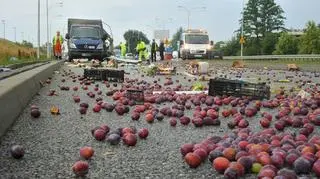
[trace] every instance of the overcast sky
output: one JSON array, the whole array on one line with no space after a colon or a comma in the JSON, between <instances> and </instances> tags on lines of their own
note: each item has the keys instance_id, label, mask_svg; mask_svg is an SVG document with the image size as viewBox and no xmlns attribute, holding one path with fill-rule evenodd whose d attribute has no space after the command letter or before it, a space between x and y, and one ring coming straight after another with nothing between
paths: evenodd
<instances>
[{"instance_id":1,"label":"overcast sky","mask_svg":"<svg viewBox=\"0 0 320 179\"><path fill-rule=\"evenodd\" d=\"M190 22L191 28L200 28L207 29L210 35L211 40L217 41L230 39L237 28L239 28L239 22L242 6L242 0L90 0L49 0L49 6L50 40L57 29L62 32L66 32L66 26L67 18L97 18L102 19L111 26L115 42L118 43L123 39L123 33L128 29L136 29L144 31L150 39L153 38L153 29L165 28L170 30L170 37L175 32L178 27L187 27L187 15L186 11L178 8L179 5L192 9ZM14 41L14 32L13 27L16 27L16 35L17 41L21 41L22 37L26 40L36 42L37 36L37 0L0 0L0 20L5 20L6 24L6 38ZM275 0L284 8L286 19L285 24L287 28L303 28L308 20L313 20L320 24L320 14L319 10L320 4L320 0ZM45 43L47 38L46 31L46 0L41 0L41 43ZM1 23L0 33L3 38L3 26ZM197 10L197 7L202 7L206 7L206 10ZM63 1L63 7L59 7L57 3Z\"/></svg>"}]
</instances>

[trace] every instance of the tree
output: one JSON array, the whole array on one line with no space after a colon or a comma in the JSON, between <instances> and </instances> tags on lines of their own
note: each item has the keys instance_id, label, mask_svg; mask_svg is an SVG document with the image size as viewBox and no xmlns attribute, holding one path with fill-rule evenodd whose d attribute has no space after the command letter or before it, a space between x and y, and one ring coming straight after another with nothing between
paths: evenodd
<instances>
[{"instance_id":1,"label":"tree","mask_svg":"<svg viewBox=\"0 0 320 179\"><path fill-rule=\"evenodd\" d=\"M238 37L234 36L236 37L232 37L232 39L226 42L225 46L221 48L223 49L222 50L225 56L235 56L239 54L240 47L239 44Z\"/></svg>"},{"instance_id":2,"label":"tree","mask_svg":"<svg viewBox=\"0 0 320 179\"><path fill-rule=\"evenodd\" d=\"M21 45L29 48L33 48L33 44L32 43L25 40L23 40L21 44Z\"/></svg>"},{"instance_id":3,"label":"tree","mask_svg":"<svg viewBox=\"0 0 320 179\"><path fill-rule=\"evenodd\" d=\"M244 46L244 54L249 56L251 55L255 55L260 54L261 50L262 52L260 45L256 45L259 44L258 39L256 38L251 38L246 40L246 44Z\"/></svg>"},{"instance_id":4,"label":"tree","mask_svg":"<svg viewBox=\"0 0 320 179\"><path fill-rule=\"evenodd\" d=\"M285 29L284 26L284 22L285 18L283 15L284 12L282 8L273 1L275 0L261 0L260 3L261 12L260 16L261 22L261 29L262 37L264 37L269 33L281 31Z\"/></svg>"},{"instance_id":5,"label":"tree","mask_svg":"<svg viewBox=\"0 0 320 179\"><path fill-rule=\"evenodd\" d=\"M301 37L301 41L299 45L299 53L302 54L319 54L320 52L320 28L316 26L316 23L312 21L309 21L307 25L306 29L303 36Z\"/></svg>"},{"instance_id":6,"label":"tree","mask_svg":"<svg viewBox=\"0 0 320 179\"><path fill-rule=\"evenodd\" d=\"M251 41L252 46L253 45L257 47L246 47L248 48L255 49L253 48L259 49L258 54L265 53L264 50L270 51L270 45L266 45L269 40L274 40L273 36L269 36L267 41L265 41L263 45L262 42L265 37L271 33L282 31L284 28L284 22L285 18L282 14L284 13L283 9L278 5L276 4L274 0L249 0L244 10L243 18L244 34L246 38L246 41ZM242 23L240 20L240 25ZM248 43L245 44L248 45Z\"/></svg>"},{"instance_id":7,"label":"tree","mask_svg":"<svg viewBox=\"0 0 320 179\"><path fill-rule=\"evenodd\" d=\"M258 20L259 16L259 1L261 0L249 0L248 3L247 3L243 13L243 29L245 36L250 37L254 36L257 37L260 33L259 28L260 24ZM239 22L242 23L242 21ZM240 25L242 25L241 23Z\"/></svg>"},{"instance_id":8,"label":"tree","mask_svg":"<svg viewBox=\"0 0 320 179\"><path fill-rule=\"evenodd\" d=\"M267 33L264 38L261 43L262 49L262 53L265 55L270 55L275 51L277 42L278 42L279 34L277 33Z\"/></svg>"},{"instance_id":9,"label":"tree","mask_svg":"<svg viewBox=\"0 0 320 179\"><path fill-rule=\"evenodd\" d=\"M214 46L215 50L220 50L227 44L223 41L219 41L217 42L216 42Z\"/></svg>"},{"instance_id":10,"label":"tree","mask_svg":"<svg viewBox=\"0 0 320 179\"><path fill-rule=\"evenodd\" d=\"M299 41L297 37L294 36L287 33L288 32L283 32L280 37L278 43L276 45L276 49L274 53L280 55L293 54L297 54L298 52L298 45Z\"/></svg>"},{"instance_id":11,"label":"tree","mask_svg":"<svg viewBox=\"0 0 320 179\"><path fill-rule=\"evenodd\" d=\"M125 32L123 36L127 43L127 46L128 52L133 53L137 52L135 50L135 49L138 43L139 39L140 39L147 44L151 43L150 42L146 35L142 32L137 30L129 30Z\"/></svg>"},{"instance_id":12,"label":"tree","mask_svg":"<svg viewBox=\"0 0 320 179\"><path fill-rule=\"evenodd\" d=\"M183 28L181 26L173 36L171 43L173 48L175 51L178 50L178 46L177 42L181 40L181 36L183 32Z\"/></svg>"}]
</instances>

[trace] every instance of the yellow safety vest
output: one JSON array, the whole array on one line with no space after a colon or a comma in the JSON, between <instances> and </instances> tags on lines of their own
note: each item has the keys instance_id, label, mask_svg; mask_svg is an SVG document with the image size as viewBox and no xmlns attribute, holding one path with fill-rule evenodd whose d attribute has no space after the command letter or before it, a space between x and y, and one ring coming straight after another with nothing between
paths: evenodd
<instances>
[{"instance_id":1,"label":"yellow safety vest","mask_svg":"<svg viewBox=\"0 0 320 179\"><path fill-rule=\"evenodd\" d=\"M137 49L138 51L144 49L145 47L145 43L142 41L143 42L139 43Z\"/></svg>"},{"instance_id":2,"label":"yellow safety vest","mask_svg":"<svg viewBox=\"0 0 320 179\"><path fill-rule=\"evenodd\" d=\"M126 48L126 43L122 43L120 44L121 50L125 50Z\"/></svg>"},{"instance_id":3,"label":"yellow safety vest","mask_svg":"<svg viewBox=\"0 0 320 179\"><path fill-rule=\"evenodd\" d=\"M57 40L58 39L56 35L53 40L53 45L56 45L57 41ZM59 41L60 39L60 44L64 43L63 42L63 39L61 35L58 37L60 37Z\"/></svg>"}]
</instances>

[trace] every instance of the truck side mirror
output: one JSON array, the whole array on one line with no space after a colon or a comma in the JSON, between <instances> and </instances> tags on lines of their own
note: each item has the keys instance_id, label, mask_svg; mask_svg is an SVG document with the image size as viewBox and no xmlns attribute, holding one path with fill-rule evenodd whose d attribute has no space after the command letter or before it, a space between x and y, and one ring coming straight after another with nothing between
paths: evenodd
<instances>
[{"instance_id":1,"label":"truck side mirror","mask_svg":"<svg viewBox=\"0 0 320 179\"><path fill-rule=\"evenodd\" d=\"M184 41L182 40L180 40L180 45L184 45Z\"/></svg>"},{"instance_id":2,"label":"truck side mirror","mask_svg":"<svg viewBox=\"0 0 320 179\"><path fill-rule=\"evenodd\" d=\"M66 32L65 38L69 40L70 39L70 35L67 33Z\"/></svg>"},{"instance_id":3,"label":"truck side mirror","mask_svg":"<svg viewBox=\"0 0 320 179\"><path fill-rule=\"evenodd\" d=\"M214 44L214 42L212 41L210 41L210 45L213 46Z\"/></svg>"},{"instance_id":4,"label":"truck side mirror","mask_svg":"<svg viewBox=\"0 0 320 179\"><path fill-rule=\"evenodd\" d=\"M109 37L107 36L109 35L105 34L102 36L102 40L104 41Z\"/></svg>"}]
</instances>

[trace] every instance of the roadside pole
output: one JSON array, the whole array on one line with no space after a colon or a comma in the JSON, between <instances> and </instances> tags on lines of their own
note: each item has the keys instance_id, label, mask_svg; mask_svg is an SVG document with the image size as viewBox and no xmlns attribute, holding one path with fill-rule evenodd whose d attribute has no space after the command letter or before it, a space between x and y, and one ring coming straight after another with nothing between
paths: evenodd
<instances>
[{"instance_id":1,"label":"roadside pole","mask_svg":"<svg viewBox=\"0 0 320 179\"><path fill-rule=\"evenodd\" d=\"M6 31L5 33L6 27L6 21L4 20L1 21L3 25L3 39L6 39L6 34L5 36Z\"/></svg>"},{"instance_id":2,"label":"roadside pole","mask_svg":"<svg viewBox=\"0 0 320 179\"><path fill-rule=\"evenodd\" d=\"M46 0L46 19L47 33L47 46L46 44L47 48L47 59L49 59L51 55L50 54L50 48L49 33L49 13L48 0Z\"/></svg>"},{"instance_id":3,"label":"roadside pole","mask_svg":"<svg viewBox=\"0 0 320 179\"><path fill-rule=\"evenodd\" d=\"M244 1L246 0L243 0L242 7L242 16L241 31L240 43L241 45L241 60L243 60L243 51L244 37Z\"/></svg>"},{"instance_id":4,"label":"roadside pole","mask_svg":"<svg viewBox=\"0 0 320 179\"><path fill-rule=\"evenodd\" d=\"M38 35L37 33L38 37L37 41L38 39L37 57L38 61L40 58L40 0L38 0Z\"/></svg>"}]
</instances>

